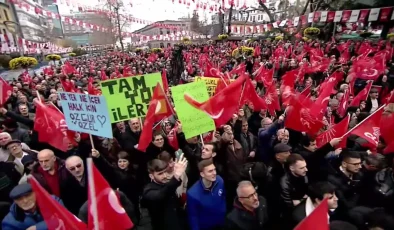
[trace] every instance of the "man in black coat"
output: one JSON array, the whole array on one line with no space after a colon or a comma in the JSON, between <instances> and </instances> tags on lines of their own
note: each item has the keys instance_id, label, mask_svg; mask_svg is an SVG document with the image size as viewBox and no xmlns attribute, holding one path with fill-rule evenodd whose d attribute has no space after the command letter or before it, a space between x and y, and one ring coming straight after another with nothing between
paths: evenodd
<instances>
[{"instance_id":1,"label":"man in black coat","mask_svg":"<svg viewBox=\"0 0 394 230\"><path fill-rule=\"evenodd\" d=\"M142 200L142 205L148 209L150 216L153 230L180 230L187 229L183 208L176 194L176 190L181 184L181 177L185 172L187 165L187 161L182 154L175 164L172 178L168 180L167 177L167 170L168 164L160 159L155 159L148 163L149 178L153 181L146 185L143 191Z\"/></svg>"},{"instance_id":2,"label":"man in black coat","mask_svg":"<svg viewBox=\"0 0 394 230\"><path fill-rule=\"evenodd\" d=\"M342 153L342 159L341 164L338 168L334 168L328 176L328 181L333 184L336 188L336 193L339 199L339 208L343 210L349 210L357 206L359 201L362 176L361 170L362 166L361 155L357 152L347 151Z\"/></svg>"},{"instance_id":3,"label":"man in black coat","mask_svg":"<svg viewBox=\"0 0 394 230\"><path fill-rule=\"evenodd\" d=\"M323 200L327 198L329 210L330 220L331 221L338 219L336 210L338 206L338 199L335 194L335 186L328 182L318 182L313 184L308 187L308 193L307 191L308 198L300 203L299 205L295 207L292 216L292 221L295 226L301 222L305 217L309 216L312 212Z\"/></svg>"},{"instance_id":4,"label":"man in black coat","mask_svg":"<svg viewBox=\"0 0 394 230\"><path fill-rule=\"evenodd\" d=\"M265 198L258 195L253 185L250 181L242 181L238 184L237 191L237 197L234 202L234 207L232 211L227 215L225 226L225 230L255 230L264 229L268 222L268 218L267 203Z\"/></svg>"}]
</instances>

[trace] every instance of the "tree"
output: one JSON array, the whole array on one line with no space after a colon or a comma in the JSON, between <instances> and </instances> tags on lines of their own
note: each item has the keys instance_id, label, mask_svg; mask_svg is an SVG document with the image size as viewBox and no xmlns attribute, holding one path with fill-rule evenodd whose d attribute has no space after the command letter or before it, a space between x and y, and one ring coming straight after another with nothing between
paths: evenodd
<instances>
[{"instance_id":1,"label":"tree","mask_svg":"<svg viewBox=\"0 0 394 230\"><path fill-rule=\"evenodd\" d=\"M191 20L191 25L190 27L193 32L204 35L207 38L211 31L213 27L213 25L208 23L208 18L206 14L204 14L204 18L200 21L200 18L197 12L198 11L194 11Z\"/></svg>"},{"instance_id":2,"label":"tree","mask_svg":"<svg viewBox=\"0 0 394 230\"><path fill-rule=\"evenodd\" d=\"M272 23L275 22L275 14L265 5L264 0L258 0L260 8L254 8L255 10L259 10L265 12L268 16L270 21L268 22ZM302 27L301 23L299 23L296 30L292 33L290 33L282 28L280 27L277 29L282 33L283 33L285 37L289 37L298 33L302 28ZM296 16L304 15L307 11L309 5L312 0L307 0L301 12L296 11L296 12L298 15ZM318 0L317 3L317 5L321 5L318 2L323 2L323 0ZM314 11L318 8L316 7L313 11ZM288 11L286 9L286 12L282 12L285 13Z\"/></svg>"},{"instance_id":3,"label":"tree","mask_svg":"<svg viewBox=\"0 0 394 230\"><path fill-rule=\"evenodd\" d=\"M123 34L124 29L128 22L127 17L125 11L124 5L122 0L106 0L106 2L104 6L105 10L109 13L107 15L110 22L110 30L115 31L114 36L114 43L119 40L120 45L121 47L121 51L124 52L125 48L123 42L123 37L122 32Z\"/></svg>"}]
</instances>

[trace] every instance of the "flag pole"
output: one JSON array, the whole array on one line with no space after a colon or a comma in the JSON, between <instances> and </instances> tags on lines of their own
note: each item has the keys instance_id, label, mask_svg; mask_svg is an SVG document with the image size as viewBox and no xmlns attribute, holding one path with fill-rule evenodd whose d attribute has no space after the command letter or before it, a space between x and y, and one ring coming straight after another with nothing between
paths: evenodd
<instances>
[{"instance_id":1,"label":"flag pole","mask_svg":"<svg viewBox=\"0 0 394 230\"><path fill-rule=\"evenodd\" d=\"M385 104L383 105L379 108L376 110L371 114L367 117L361 122L356 125L344 134L341 138L345 137L348 134L358 127L362 124L373 115L377 112L384 108L386 106Z\"/></svg>"},{"instance_id":2,"label":"flag pole","mask_svg":"<svg viewBox=\"0 0 394 230\"><path fill-rule=\"evenodd\" d=\"M92 135L90 133L89 135L90 140L92 148L92 149L96 149L95 148Z\"/></svg>"},{"instance_id":3,"label":"flag pole","mask_svg":"<svg viewBox=\"0 0 394 230\"><path fill-rule=\"evenodd\" d=\"M93 218L94 226L94 230L98 230L100 229L99 226L98 213L96 195L94 183L93 172L93 163L92 158L87 158L87 163L88 179L88 183L89 193L91 200L90 205L92 206L87 208L91 211L91 214Z\"/></svg>"},{"instance_id":4,"label":"flag pole","mask_svg":"<svg viewBox=\"0 0 394 230\"><path fill-rule=\"evenodd\" d=\"M202 135L203 134L198 135L200 136L201 142L204 147L204 141Z\"/></svg>"},{"instance_id":5,"label":"flag pole","mask_svg":"<svg viewBox=\"0 0 394 230\"><path fill-rule=\"evenodd\" d=\"M140 118L142 117L138 118L140 123L141 130L142 132L143 128L142 118Z\"/></svg>"}]
</instances>

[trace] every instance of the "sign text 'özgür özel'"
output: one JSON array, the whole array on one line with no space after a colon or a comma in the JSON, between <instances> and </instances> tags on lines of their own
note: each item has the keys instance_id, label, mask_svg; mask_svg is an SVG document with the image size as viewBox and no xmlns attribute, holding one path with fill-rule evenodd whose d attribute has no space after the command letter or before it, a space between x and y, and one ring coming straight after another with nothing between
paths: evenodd
<instances>
[{"instance_id":1,"label":"sign text '\u00f6zg\u00fcr \u00f6zel'","mask_svg":"<svg viewBox=\"0 0 394 230\"><path fill-rule=\"evenodd\" d=\"M104 137L112 138L111 124L109 118L106 100L103 96L99 96L83 94L73 93L67 93L63 92L59 94L67 125L70 130L81 132Z\"/></svg>"}]
</instances>

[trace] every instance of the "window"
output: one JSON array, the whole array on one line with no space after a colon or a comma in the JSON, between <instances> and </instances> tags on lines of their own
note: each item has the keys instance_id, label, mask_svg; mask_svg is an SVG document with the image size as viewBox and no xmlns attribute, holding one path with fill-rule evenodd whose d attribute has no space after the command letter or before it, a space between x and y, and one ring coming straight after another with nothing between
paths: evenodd
<instances>
[{"instance_id":1,"label":"window","mask_svg":"<svg viewBox=\"0 0 394 230\"><path fill-rule=\"evenodd\" d=\"M164 43L160 43L160 48L164 48Z\"/></svg>"},{"instance_id":2,"label":"window","mask_svg":"<svg viewBox=\"0 0 394 230\"><path fill-rule=\"evenodd\" d=\"M170 30L167 30L167 34L170 34Z\"/></svg>"},{"instance_id":3,"label":"window","mask_svg":"<svg viewBox=\"0 0 394 230\"><path fill-rule=\"evenodd\" d=\"M7 21L9 21L10 20L7 12L4 8L3 10L4 14Z\"/></svg>"},{"instance_id":4,"label":"window","mask_svg":"<svg viewBox=\"0 0 394 230\"><path fill-rule=\"evenodd\" d=\"M163 31L164 30L160 29L160 35L163 35Z\"/></svg>"}]
</instances>

